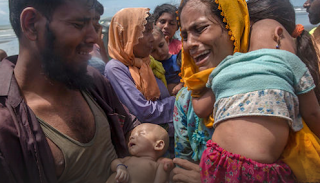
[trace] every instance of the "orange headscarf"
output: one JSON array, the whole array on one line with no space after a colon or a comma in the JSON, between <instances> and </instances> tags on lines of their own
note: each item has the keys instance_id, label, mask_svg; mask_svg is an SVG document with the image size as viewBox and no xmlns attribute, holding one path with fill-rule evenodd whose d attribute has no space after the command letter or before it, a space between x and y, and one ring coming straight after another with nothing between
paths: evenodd
<instances>
[{"instance_id":1,"label":"orange headscarf","mask_svg":"<svg viewBox=\"0 0 320 183\"><path fill-rule=\"evenodd\" d=\"M234 44L234 52L247 52L249 40L250 24L249 14L245 0L214 0L218 7L221 12L221 16L224 17L223 21L226 25L226 28L230 37ZM181 71L180 75L182 80L188 88L188 89L192 91L191 95L194 97L199 97L202 95L201 91L206 85L206 83L210 74L214 68L210 68L199 72L199 70L189 53L185 52L182 45L182 51L181 60L182 58ZM213 117L212 115L207 119L205 121L205 125L208 127L212 127L213 123ZM183 0L181 0L182 5Z\"/></svg>"},{"instance_id":2,"label":"orange headscarf","mask_svg":"<svg viewBox=\"0 0 320 183\"><path fill-rule=\"evenodd\" d=\"M139 38L143 38L143 32L147 23L146 19L149 15L149 8L126 8L117 12L113 17L110 24L109 31L109 37L108 50L110 57L120 61L125 65L129 67L129 70L138 90L144 95L147 100L154 100L158 99L160 95L160 91L157 84L155 77L150 66L150 60L149 56L145 58L136 58L133 53L133 47L139 43Z\"/></svg>"}]
</instances>

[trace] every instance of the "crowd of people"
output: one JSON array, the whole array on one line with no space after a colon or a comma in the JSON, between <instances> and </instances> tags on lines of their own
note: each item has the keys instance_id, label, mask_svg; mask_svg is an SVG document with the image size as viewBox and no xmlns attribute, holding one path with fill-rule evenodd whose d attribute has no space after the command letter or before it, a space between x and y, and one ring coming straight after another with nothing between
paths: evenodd
<instances>
[{"instance_id":1,"label":"crowd of people","mask_svg":"<svg viewBox=\"0 0 320 183\"><path fill-rule=\"evenodd\" d=\"M302 25L296 24L294 8L288 0L181 0L179 7L167 3L157 6L152 13L149 8L125 8L117 12L110 22L107 49L104 45L99 20L105 9L98 0L9 0L10 21L19 41L19 55L8 55L1 51L0 73L0 182L21 183L29 182L40 183L89 182L102 183L151 182L155 183L178 182L192 183L205 182L320 182L320 89L319 48L320 30L319 26L309 33ZM320 0L307 0L304 4L312 24L320 23ZM181 37L174 37L179 28Z\"/></svg>"}]
</instances>

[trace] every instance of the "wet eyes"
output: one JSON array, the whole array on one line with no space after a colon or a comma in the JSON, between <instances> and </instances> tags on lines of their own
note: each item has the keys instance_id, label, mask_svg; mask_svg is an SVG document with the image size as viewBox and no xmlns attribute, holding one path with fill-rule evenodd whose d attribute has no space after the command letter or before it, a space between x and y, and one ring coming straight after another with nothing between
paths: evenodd
<instances>
[{"instance_id":1,"label":"wet eyes","mask_svg":"<svg viewBox=\"0 0 320 183\"><path fill-rule=\"evenodd\" d=\"M85 23L81 23L75 22L77 23L72 23L73 26L77 29L81 30L86 26L93 26L93 27L96 33L97 32L98 33L101 28L101 25L99 24L93 24Z\"/></svg>"},{"instance_id":2,"label":"wet eyes","mask_svg":"<svg viewBox=\"0 0 320 183\"><path fill-rule=\"evenodd\" d=\"M98 24L94 26L96 32L100 32L99 31L101 27L101 26L102 25Z\"/></svg>"},{"instance_id":3,"label":"wet eyes","mask_svg":"<svg viewBox=\"0 0 320 183\"><path fill-rule=\"evenodd\" d=\"M74 23L72 24L75 28L80 29L81 29L85 26L84 25L83 23Z\"/></svg>"},{"instance_id":4,"label":"wet eyes","mask_svg":"<svg viewBox=\"0 0 320 183\"><path fill-rule=\"evenodd\" d=\"M198 36L204 31L208 28L209 25L204 25L206 26L201 26L192 28L191 30L191 34L195 35L193 36ZM187 32L182 31L181 34L182 41L187 41L188 34L187 33Z\"/></svg>"},{"instance_id":5,"label":"wet eyes","mask_svg":"<svg viewBox=\"0 0 320 183\"><path fill-rule=\"evenodd\" d=\"M196 27L195 30L196 33L200 33L204 31L202 30L204 30L208 27L206 26L202 26L200 27Z\"/></svg>"}]
</instances>

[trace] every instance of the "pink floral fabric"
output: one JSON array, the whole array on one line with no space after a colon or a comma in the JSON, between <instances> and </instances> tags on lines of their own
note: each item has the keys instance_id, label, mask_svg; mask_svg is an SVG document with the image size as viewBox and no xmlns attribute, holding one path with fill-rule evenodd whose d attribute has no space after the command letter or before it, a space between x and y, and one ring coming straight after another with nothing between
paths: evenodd
<instances>
[{"instance_id":1,"label":"pink floral fabric","mask_svg":"<svg viewBox=\"0 0 320 183\"><path fill-rule=\"evenodd\" d=\"M233 182L231 183L242 182L250 183L257 182L283 182L287 183L294 182L294 176L291 170L288 165L281 161L271 164L267 164L259 163L240 155L231 153L218 146L218 145L210 140L207 143L207 149L203 152L202 157L200 162L201 174L201 182L205 183L210 182Z\"/></svg>"},{"instance_id":2,"label":"pink floral fabric","mask_svg":"<svg viewBox=\"0 0 320 183\"><path fill-rule=\"evenodd\" d=\"M172 39L170 43L169 44L169 53L172 54L178 54L181 49L182 45L181 41L177 39Z\"/></svg>"}]
</instances>

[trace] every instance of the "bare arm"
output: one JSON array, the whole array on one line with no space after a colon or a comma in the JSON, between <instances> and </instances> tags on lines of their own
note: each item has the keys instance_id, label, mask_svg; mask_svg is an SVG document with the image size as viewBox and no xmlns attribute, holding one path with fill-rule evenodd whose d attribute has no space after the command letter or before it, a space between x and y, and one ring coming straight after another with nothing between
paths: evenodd
<instances>
[{"instance_id":1,"label":"bare arm","mask_svg":"<svg viewBox=\"0 0 320 183\"><path fill-rule=\"evenodd\" d=\"M113 160L111 164L111 168L112 172L116 172L115 180L117 180L119 182L125 183L129 181L130 175L129 177L129 172L127 170L127 166L123 164L124 160L125 159L116 159L114 160Z\"/></svg>"},{"instance_id":2,"label":"bare arm","mask_svg":"<svg viewBox=\"0 0 320 183\"><path fill-rule=\"evenodd\" d=\"M211 89L207 88L204 90L206 90L204 94L201 97L197 98L193 97L192 99L192 103L194 110L194 111L197 115L197 116L201 118L205 118L209 116L213 111L214 101L215 103L215 98L213 93Z\"/></svg>"},{"instance_id":3,"label":"bare arm","mask_svg":"<svg viewBox=\"0 0 320 183\"><path fill-rule=\"evenodd\" d=\"M312 132L319 138L320 138L320 107L318 103L317 99L315 95L314 90L304 94L298 95L299 101L299 106L301 115Z\"/></svg>"},{"instance_id":4,"label":"bare arm","mask_svg":"<svg viewBox=\"0 0 320 183\"><path fill-rule=\"evenodd\" d=\"M170 93L171 95L175 95L179 92L182 87L183 87L184 83L180 83L176 85L175 85ZM169 85L170 85L169 83L168 87L169 89Z\"/></svg>"},{"instance_id":5,"label":"bare arm","mask_svg":"<svg viewBox=\"0 0 320 183\"><path fill-rule=\"evenodd\" d=\"M155 178L154 183L166 183L169 179L170 171L167 171L167 173L164 169L164 164L162 163L157 163L160 165L158 165Z\"/></svg>"}]
</instances>

